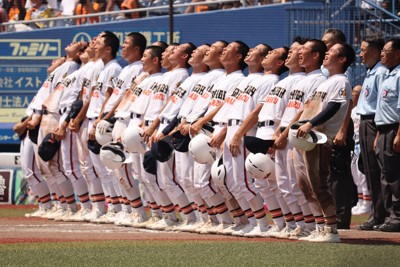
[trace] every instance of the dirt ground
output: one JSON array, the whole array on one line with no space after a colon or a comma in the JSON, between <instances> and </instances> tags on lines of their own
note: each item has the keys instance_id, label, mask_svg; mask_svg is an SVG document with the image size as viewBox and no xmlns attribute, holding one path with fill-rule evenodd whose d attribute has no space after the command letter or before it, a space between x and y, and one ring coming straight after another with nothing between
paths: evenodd
<instances>
[{"instance_id":1,"label":"dirt ground","mask_svg":"<svg viewBox=\"0 0 400 267\"><path fill-rule=\"evenodd\" d=\"M296 241L268 238L244 238L216 235L203 235L191 233L184 233L168 231L156 231L144 229L137 229L129 227L123 227L107 224L75 223L60 222L39 218L28 218L20 217L6 218L2 217L0 220L0 244L25 243L64 242L93 241L100 240L143 240L156 241L167 240L200 241L219 241L236 242L240 241L253 242L300 242ZM355 244L400 244L400 233L387 233L376 231L362 231L356 230L354 225L351 230L340 230L340 234L342 243ZM4 209L8 207L2 206L1 205L0 209Z\"/></svg>"}]
</instances>

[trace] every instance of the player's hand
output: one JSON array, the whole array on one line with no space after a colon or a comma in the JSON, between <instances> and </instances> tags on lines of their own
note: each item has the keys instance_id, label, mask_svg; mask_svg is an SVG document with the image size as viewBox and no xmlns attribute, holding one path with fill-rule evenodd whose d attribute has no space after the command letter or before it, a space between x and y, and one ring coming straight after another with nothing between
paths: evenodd
<instances>
[{"instance_id":1,"label":"player's hand","mask_svg":"<svg viewBox=\"0 0 400 267\"><path fill-rule=\"evenodd\" d=\"M308 122L304 124L299 127L297 133L297 138L304 138L308 135L312 128L313 127L311 123L309 122Z\"/></svg>"},{"instance_id":2,"label":"player's hand","mask_svg":"<svg viewBox=\"0 0 400 267\"><path fill-rule=\"evenodd\" d=\"M68 126L71 132L73 132L78 133L80 129L80 123L75 119L71 119L69 124Z\"/></svg>"},{"instance_id":3,"label":"player's hand","mask_svg":"<svg viewBox=\"0 0 400 267\"><path fill-rule=\"evenodd\" d=\"M190 125L189 130L190 128L190 134L194 136L198 134L202 128L203 124L200 119L199 121L198 119L198 121Z\"/></svg>"},{"instance_id":4,"label":"player's hand","mask_svg":"<svg viewBox=\"0 0 400 267\"><path fill-rule=\"evenodd\" d=\"M378 133L374 140L373 145L373 150L376 151L377 141L379 134L380 133Z\"/></svg>"},{"instance_id":5,"label":"player's hand","mask_svg":"<svg viewBox=\"0 0 400 267\"><path fill-rule=\"evenodd\" d=\"M14 124L13 131L15 132L20 136L24 133L27 127L26 125L20 122L18 123L15 125Z\"/></svg>"},{"instance_id":6,"label":"player's hand","mask_svg":"<svg viewBox=\"0 0 400 267\"><path fill-rule=\"evenodd\" d=\"M156 134L156 138L155 136L154 142L158 142L166 136L161 132L157 135Z\"/></svg>"},{"instance_id":7,"label":"player's hand","mask_svg":"<svg viewBox=\"0 0 400 267\"><path fill-rule=\"evenodd\" d=\"M275 149L284 149L286 146L288 141L287 137L281 134L280 136L275 139L273 147Z\"/></svg>"},{"instance_id":8,"label":"player's hand","mask_svg":"<svg viewBox=\"0 0 400 267\"><path fill-rule=\"evenodd\" d=\"M148 128L144 130L143 135L144 142L148 143L150 140L151 135L152 135L151 129Z\"/></svg>"},{"instance_id":9,"label":"player's hand","mask_svg":"<svg viewBox=\"0 0 400 267\"><path fill-rule=\"evenodd\" d=\"M212 147L219 148L221 147L225 139L226 133L226 131L222 130L217 134L215 136L214 134L210 142L210 146Z\"/></svg>"},{"instance_id":10,"label":"player's hand","mask_svg":"<svg viewBox=\"0 0 400 267\"><path fill-rule=\"evenodd\" d=\"M234 135L229 144L229 148L231 153L233 157L237 157L241 153L241 149L240 148L242 143L242 139L235 135Z\"/></svg>"},{"instance_id":11,"label":"player's hand","mask_svg":"<svg viewBox=\"0 0 400 267\"><path fill-rule=\"evenodd\" d=\"M181 134L185 136L189 134L189 130L191 125L188 123L183 124L185 125L179 125L181 126L180 129L178 128L180 130Z\"/></svg>"},{"instance_id":12,"label":"player's hand","mask_svg":"<svg viewBox=\"0 0 400 267\"><path fill-rule=\"evenodd\" d=\"M102 120L100 117L96 119L93 124L94 127L98 127L97 126Z\"/></svg>"},{"instance_id":13,"label":"player's hand","mask_svg":"<svg viewBox=\"0 0 400 267\"><path fill-rule=\"evenodd\" d=\"M394 152L399 153L400 153L400 136L398 135L396 135L393 142L393 148Z\"/></svg>"},{"instance_id":14,"label":"player's hand","mask_svg":"<svg viewBox=\"0 0 400 267\"><path fill-rule=\"evenodd\" d=\"M105 120L101 120L97 125L98 126L96 126L99 132L99 133L104 134L105 134L107 130L111 124L111 123Z\"/></svg>"},{"instance_id":15,"label":"player's hand","mask_svg":"<svg viewBox=\"0 0 400 267\"><path fill-rule=\"evenodd\" d=\"M333 141L333 144L337 146L345 146L346 144L346 134L344 132L340 131L336 134L336 135Z\"/></svg>"},{"instance_id":16,"label":"player's hand","mask_svg":"<svg viewBox=\"0 0 400 267\"><path fill-rule=\"evenodd\" d=\"M61 127L63 128L60 128L53 132L53 134L54 138L58 141L60 141L64 139L65 139L66 133L65 128Z\"/></svg>"},{"instance_id":17,"label":"player's hand","mask_svg":"<svg viewBox=\"0 0 400 267\"><path fill-rule=\"evenodd\" d=\"M28 129L32 130L36 128L35 127L40 123L41 118L40 116L36 116L35 118L28 122Z\"/></svg>"},{"instance_id":18,"label":"player's hand","mask_svg":"<svg viewBox=\"0 0 400 267\"><path fill-rule=\"evenodd\" d=\"M96 130L96 127L93 126L89 133L89 140L93 140L92 141L96 140L95 134Z\"/></svg>"}]
</instances>

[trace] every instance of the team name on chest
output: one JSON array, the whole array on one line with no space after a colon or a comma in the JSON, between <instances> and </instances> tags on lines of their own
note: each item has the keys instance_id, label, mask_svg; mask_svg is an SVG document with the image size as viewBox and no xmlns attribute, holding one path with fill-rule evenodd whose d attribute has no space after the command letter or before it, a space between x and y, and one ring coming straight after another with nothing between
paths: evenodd
<instances>
[{"instance_id":1,"label":"team name on chest","mask_svg":"<svg viewBox=\"0 0 400 267\"><path fill-rule=\"evenodd\" d=\"M226 91L222 90L216 90L212 92L212 98L217 99L219 99L224 100L226 95Z\"/></svg>"},{"instance_id":2,"label":"team name on chest","mask_svg":"<svg viewBox=\"0 0 400 267\"><path fill-rule=\"evenodd\" d=\"M323 102L326 97L327 93L322 91L317 91L315 92L314 92L311 98L312 100L317 101Z\"/></svg>"}]
</instances>

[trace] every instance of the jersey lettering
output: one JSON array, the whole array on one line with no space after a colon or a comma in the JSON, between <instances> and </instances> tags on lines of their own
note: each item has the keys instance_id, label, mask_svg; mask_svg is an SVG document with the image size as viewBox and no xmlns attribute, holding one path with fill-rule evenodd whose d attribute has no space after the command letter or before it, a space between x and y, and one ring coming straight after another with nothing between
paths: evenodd
<instances>
[{"instance_id":1,"label":"jersey lettering","mask_svg":"<svg viewBox=\"0 0 400 267\"><path fill-rule=\"evenodd\" d=\"M254 87L250 85L249 85L245 88L244 93L250 96L251 97L253 96L257 89L257 88ZM247 102L246 100L245 102Z\"/></svg>"},{"instance_id":2,"label":"jersey lettering","mask_svg":"<svg viewBox=\"0 0 400 267\"><path fill-rule=\"evenodd\" d=\"M177 88L177 89L174 96L179 97L177 98L182 98L186 92L186 90L181 87Z\"/></svg>"},{"instance_id":3,"label":"jersey lettering","mask_svg":"<svg viewBox=\"0 0 400 267\"><path fill-rule=\"evenodd\" d=\"M292 108L299 109L301 104L301 102L290 100L289 101L287 105L287 108Z\"/></svg>"},{"instance_id":4,"label":"jersey lettering","mask_svg":"<svg viewBox=\"0 0 400 267\"><path fill-rule=\"evenodd\" d=\"M216 99L218 99L225 100L226 92L227 91L221 90L216 90L212 92L212 97Z\"/></svg>"},{"instance_id":5,"label":"jersey lettering","mask_svg":"<svg viewBox=\"0 0 400 267\"><path fill-rule=\"evenodd\" d=\"M303 101L304 92L302 91L296 90L292 90L294 91L290 92L289 99L292 100Z\"/></svg>"},{"instance_id":6,"label":"jersey lettering","mask_svg":"<svg viewBox=\"0 0 400 267\"><path fill-rule=\"evenodd\" d=\"M276 87L272 89L270 93L270 95L275 96L279 97L277 98L282 98L286 91L286 89L281 87Z\"/></svg>"},{"instance_id":7,"label":"jersey lettering","mask_svg":"<svg viewBox=\"0 0 400 267\"><path fill-rule=\"evenodd\" d=\"M323 102L327 94L326 92L317 91L315 92L314 92L311 98L311 100Z\"/></svg>"},{"instance_id":8,"label":"jersey lettering","mask_svg":"<svg viewBox=\"0 0 400 267\"><path fill-rule=\"evenodd\" d=\"M133 94L137 96L138 96L142 93L143 89L139 87L137 87L133 90Z\"/></svg>"},{"instance_id":9,"label":"jersey lettering","mask_svg":"<svg viewBox=\"0 0 400 267\"><path fill-rule=\"evenodd\" d=\"M191 90L194 92L198 94L198 95L202 95L204 91L206 88L205 86L198 84Z\"/></svg>"},{"instance_id":10,"label":"jersey lettering","mask_svg":"<svg viewBox=\"0 0 400 267\"><path fill-rule=\"evenodd\" d=\"M200 95L195 92L191 92L189 96L190 100L191 99L195 101L198 97Z\"/></svg>"}]
</instances>

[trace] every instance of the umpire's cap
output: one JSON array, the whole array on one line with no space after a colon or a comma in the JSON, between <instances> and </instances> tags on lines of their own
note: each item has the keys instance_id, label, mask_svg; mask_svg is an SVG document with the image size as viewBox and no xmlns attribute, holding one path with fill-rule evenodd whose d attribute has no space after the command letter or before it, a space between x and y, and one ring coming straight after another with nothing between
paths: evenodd
<instances>
[{"instance_id":1,"label":"umpire's cap","mask_svg":"<svg viewBox=\"0 0 400 267\"><path fill-rule=\"evenodd\" d=\"M256 154L258 153L267 154L268 149L273 146L274 142L274 140L266 140L262 139L252 136L245 136L244 139L244 144L247 149L252 153Z\"/></svg>"},{"instance_id":2,"label":"umpire's cap","mask_svg":"<svg viewBox=\"0 0 400 267\"><path fill-rule=\"evenodd\" d=\"M88 149L93 152L93 153L98 155L99 154L100 154L101 145L95 140L88 140L87 145L88 145Z\"/></svg>"},{"instance_id":3,"label":"umpire's cap","mask_svg":"<svg viewBox=\"0 0 400 267\"><path fill-rule=\"evenodd\" d=\"M174 147L171 141L171 136L168 136L164 138L157 142L153 142L151 148L152 153L155 159L161 162L165 162L169 160L173 154Z\"/></svg>"},{"instance_id":4,"label":"umpire's cap","mask_svg":"<svg viewBox=\"0 0 400 267\"><path fill-rule=\"evenodd\" d=\"M177 131L172 134L172 144L176 151L181 152L188 152L188 149L190 141L191 140L189 135L182 135L180 131Z\"/></svg>"},{"instance_id":5,"label":"umpire's cap","mask_svg":"<svg viewBox=\"0 0 400 267\"><path fill-rule=\"evenodd\" d=\"M156 175L157 166L156 164L156 160L153 155L151 151L149 149L144 155L143 166L145 171L151 174Z\"/></svg>"},{"instance_id":6,"label":"umpire's cap","mask_svg":"<svg viewBox=\"0 0 400 267\"><path fill-rule=\"evenodd\" d=\"M39 146L38 151L39 156L41 157L43 161L48 161L52 159L54 157L58 150L60 146L60 141L58 141L54 138L52 133L48 133L44 138L42 142Z\"/></svg>"}]
</instances>

